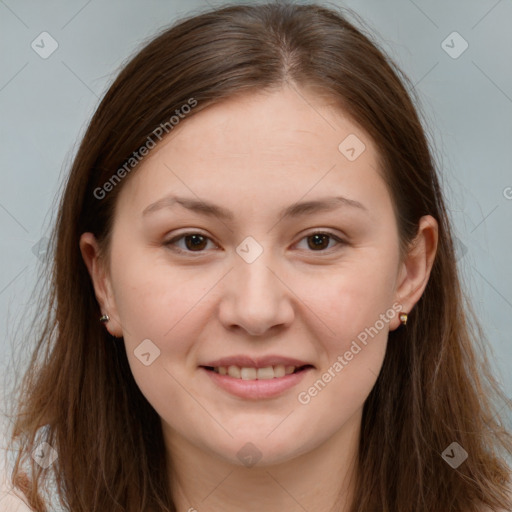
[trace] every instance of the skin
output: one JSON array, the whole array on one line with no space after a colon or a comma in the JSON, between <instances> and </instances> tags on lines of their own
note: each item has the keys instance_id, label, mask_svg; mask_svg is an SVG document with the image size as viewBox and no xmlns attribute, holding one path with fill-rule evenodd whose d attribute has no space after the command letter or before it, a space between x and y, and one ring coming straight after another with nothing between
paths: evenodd
<instances>
[{"instance_id":1,"label":"skin","mask_svg":"<svg viewBox=\"0 0 512 512\"><path fill-rule=\"evenodd\" d=\"M171 132L124 183L116 208L108 273L98 255L98 245L92 233L83 233L79 244L103 312L111 317L106 327L113 336L123 337L130 366L139 388L161 417L168 458L174 466L168 478L178 510L223 511L326 511L332 508L340 494L339 510L346 511L350 502L363 404L374 385L383 361L389 330L402 328L393 304L408 313L420 298L428 281L437 246L438 227L431 215L421 218L416 242L404 261L399 261L399 239L390 195L377 169L377 149L364 131L317 94L285 86L282 90L237 97L187 118ZM235 397L213 384L200 365L217 358L241 354L256 356L278 354L306 361L315 366L295 387L272 399L251 400ZM350 347L353 340L389 310L396 313L316 396L304 405L298 401L298 394L309 389ZM142 216L145 207L170 193L220 204L233 212L234 221L206 217L176 205ZM294 203L339 194L362 203L367 210L347 206L282 220L277 212ZM356 134L367 148L351 162L337 148L349 134ZM253 263L247 263L235 250L248 235L254 238L264 251ZM147 338L160 349L160 356L146 367L133 352ZM236 454L249 441L261 457L254 467L245 466ZM178 254L165 242L191 231L207 236L197 250L189 239L180 238L173 245L187 252ZM316 249L310 235L317 231L331 233L346 242L339 245L334 238L324 238Z\"/></svg>"}]
</instances>

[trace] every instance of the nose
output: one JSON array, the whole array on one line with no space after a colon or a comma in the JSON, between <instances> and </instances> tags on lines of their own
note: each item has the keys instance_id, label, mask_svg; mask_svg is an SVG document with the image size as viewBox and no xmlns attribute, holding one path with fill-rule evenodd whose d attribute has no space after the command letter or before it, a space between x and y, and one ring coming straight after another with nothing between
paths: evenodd
<instances>
[{"instance_id":1,"label":"nose","mask_svg":"<svg viewBox=\"0 0 512 512\"><path fill-rule=\"evenodd\" d=\"M271 329L290 325L294 318L293 299L294 295L284 276L279 271L275 261L271 261L269 251L265 251L253 262L249 263L236 256L235 267L226 277L224 284L224 290L219 309L219 319L227 329L235 329L239 328L254 336L261 336Z\"/></svg>"}]
</instances>

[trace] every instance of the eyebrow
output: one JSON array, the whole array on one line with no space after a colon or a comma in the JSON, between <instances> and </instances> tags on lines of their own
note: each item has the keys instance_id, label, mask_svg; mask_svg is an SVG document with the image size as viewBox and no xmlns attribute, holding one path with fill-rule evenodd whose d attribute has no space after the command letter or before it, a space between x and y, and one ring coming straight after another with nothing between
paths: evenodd
<instances>
[{"instance_id":1,"label":"eyebrow","mask_svg":"<svg viewBox=\"0 0 512 512\"><path fill-rule=\"evenodd\" d=\"M163 198L149 205L143 210L142 215L145 216L152 212L165 208L172 208L177 204L189 210L202 215L211 217L215 216L226 221L234 221L234 214L229 209L204 200L171 195ZM298 217L304 215L327 211L331 211L339 208L345 206L356 208L369 214L368 210L364 205L358 201L341 196L332 196L293 204L287 207L280 212L280 217L285 218Z\"/></svg>"}]
</instances>

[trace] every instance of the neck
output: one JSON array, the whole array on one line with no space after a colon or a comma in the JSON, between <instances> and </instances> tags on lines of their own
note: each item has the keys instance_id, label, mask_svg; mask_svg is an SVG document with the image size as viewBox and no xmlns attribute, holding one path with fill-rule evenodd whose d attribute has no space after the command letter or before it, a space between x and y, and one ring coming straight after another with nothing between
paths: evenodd
<instances>
[{"instance_id":1,"label":"neck","mask_svg":"<svg viewBox=\"0 0 512 512\"><path fill-rule=\"evenodd\" d=\"M170 459L170 484L177 512L211 512L216 511L231 512L243 510L247 512L281 512L285 510L289 512L348 512L352 501L355 479L361 417L359 410L342 428L323 443L311 450L277 464L268 465L258 464L250 468L239 465L210 452L205 451L190 443L174 431L164 428L164 435Z\"/></svg>"}]
</instances>

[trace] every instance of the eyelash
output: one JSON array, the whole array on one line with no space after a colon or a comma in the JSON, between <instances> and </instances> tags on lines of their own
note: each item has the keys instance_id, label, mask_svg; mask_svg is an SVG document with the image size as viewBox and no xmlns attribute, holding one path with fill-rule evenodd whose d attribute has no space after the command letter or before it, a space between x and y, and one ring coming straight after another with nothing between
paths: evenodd
<instances>
[{"instance_id":1,"label":"eyelash","mask_svg":"<svg viewBox=\"0 0 512 512\"><path fill-rule=\"evenodd\" d=\"M212 242L213 242L209 237L200 232L186 232L175 237L164 243L165 246L178 253L190 255L193 257L200 257L206 250L196 251L185 250L173 245L179 240L192 235L199 235ZM315 231L304 236L299 242L309 237L316 235L326 235L337 242L338 246L342 246L347 244L346 242L334 234L328 231ZM335 246L330 248L316 251L311 250L306 252L317 253L330 253L333 249L337 250Z\"/></svg>"}]
</instances>

